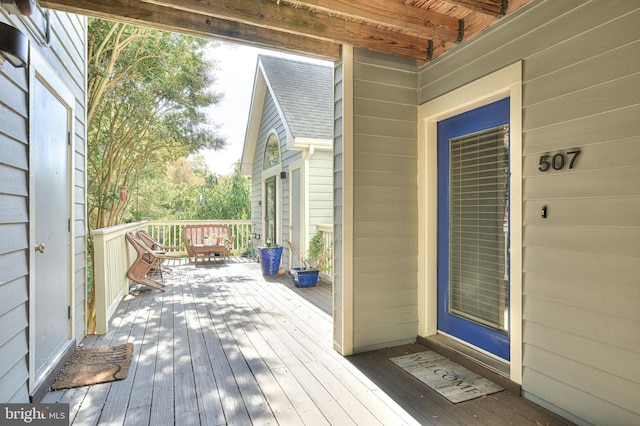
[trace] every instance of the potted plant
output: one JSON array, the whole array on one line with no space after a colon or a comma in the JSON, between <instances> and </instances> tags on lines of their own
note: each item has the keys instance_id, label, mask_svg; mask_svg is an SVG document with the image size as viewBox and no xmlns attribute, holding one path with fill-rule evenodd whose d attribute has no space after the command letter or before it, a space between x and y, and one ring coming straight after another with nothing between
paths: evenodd
<instances>
[{"instance_id":1,"label":"potted plant","mask_svg":"<svg viewBox=\"0 0 640 426\"><path fill-rule=\"evenodd\" d=\"M330 260L331 252L324 244L321 231L314 236L310 242L309 249L307 252L297 250L292 241L286 240L292 252L299 259L300 267L290 269L290 273L293 282L296 287L315 287L319 278L320 267Z\"/></svg>"},{"instance_id":2,"label":"potted plant","mask_svg":"<svg viewBox=\"0 0 640 426\"><path fill-rule=\"evenodd\" d=\"M278 272L283 249L283 247L276 243L270 242L265 246L259 247L260 257L260 261L263 275L276 275Z\"/></svg>"}]
</instances>

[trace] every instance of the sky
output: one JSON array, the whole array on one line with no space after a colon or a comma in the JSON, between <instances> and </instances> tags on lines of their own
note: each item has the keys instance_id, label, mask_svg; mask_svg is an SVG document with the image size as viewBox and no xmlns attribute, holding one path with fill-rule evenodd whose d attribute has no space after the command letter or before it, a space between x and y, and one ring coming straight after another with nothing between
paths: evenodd
<instances>
[{"instance_id":1,"label":"sky","mask_svg":"<svg viewBox=\"0 0 640 426\"><path fill-rule=\"evenodd\" d=\"M224 42L207 51L207 57L216 62L216 81L213 87L215 91L223 94L223 99L216 106L209 109L208 114L210 120L217 125L219 134L227 139L227 145L224 150L216 151L207 150L202 153L208 168L214 173L220 175L227 175L232 173L234 164L241 158L248 118L255 74L258 54L285 57L304 61L326 63L318 60L271 50Z\"/></svg>"}]
</instances>

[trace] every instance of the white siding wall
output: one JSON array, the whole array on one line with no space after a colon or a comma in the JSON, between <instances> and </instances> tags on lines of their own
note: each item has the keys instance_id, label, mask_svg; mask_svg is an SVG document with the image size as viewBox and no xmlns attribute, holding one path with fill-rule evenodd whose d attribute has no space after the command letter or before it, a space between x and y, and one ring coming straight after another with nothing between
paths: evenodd
<instances>
[{"instance_id":1,"label":"white siding wall","mask_svg":"<svg viewBox=\"0 0 640 426\"><path fill-rule=\"evenodd\" d=\"M265 235L262 228L262 219L264 215L264 206L260 205L263 195L263 189L262 176L265 144L268 137L273 130L278 136L281 151L281 161L285 161L288 163L292 161L291 154L284 151L287 140L287 134L281 117L270 93L267 91L265 98L262 116L260 122L260 127L258 133L253 160L252 185L252 205L253 209L252 218L255 227L253 232L261 235L261 240L254 240L254 250L265 243ZM277 220L277 225L282 232L283 238L288 238L289 196L288 191L288 185L283 185L279 175L276 178L276 185L281 188L281 203L283 207L281 211L281 218ZM281 245L284 241L276 241Z\"/></svg>"},{"instance_id":2,"label":"white siding wall","mask_svg":"<svg viewBox=\"0 0 640 426\"><path fill-rule=\"evenodd\" d=\"M252 181L252 197L254 232L262 235L260 240L254 240L254 249L264 244L264 234L262 228L263 206L259 205L262 200L264 189L262 185L263 165L265 143L271 131L275 130L278 135L281 149L281 168L290 176L292 163L299 163L302 157L301 150L287 150L288 140L284 122L272 97L267 91L254 155ZM330 151L316 151L312 156L309 167L309 219L308 223L310 235L315 233L317 224L332 223L333 214L332 205L332 169L333 159ZM290 198L288 182L282 181L278 175L276 180L280 190L280 218L277 222L283 239L276 242L283 245L283 265L288 265L288 260L290 255L288 246L283 242L287 239L291 239L289 235L290 211Z\"/></svg>"},{"instance_id":3,"label":"white siding wall","mask_svg":"<svg viewBox=\"0 0 640 426\"><path fill-rule=\"evenodd\" d=\"M309 190L309 212L308 231L311 238L317 231L316 225L321 224L333 224L333 153L330 151L321 151L317 150L311 159L309 166L309 180L308 184Z\"/></svg>"},{"instance_id":4,"label":"white siding wall","mask_svg":"<svg viewBox=\"0 0 640 426\"><path fill-rule=\"evenodd\" d=\"M28 129L29 125L28 94L28 68L16 69L6 62L0 69L0 360L0 402L29 402L28 375L28 288L29 284L28 265L28 239L29 221L27 208L29 199L28 184L29 165ZM75 113L76 113L74 142L75 152L75 187L72 192L75 202L75 303L75 337L78 342L84 337L86 320L85 316L86 244L85 138L86 36L86 18L51 11L51 47L45 47L32 37L31 42L64 80L76 98ZM0 7L0 20L20 29L26 35L30 34L21 20L14 15L9 15Z\"/></svg>"},{"instance_id":5,"label":"white siding wall","mask_svg":"<svg viewBox=\"0 0 640 426\"><path fill-rule=\"evenodd\" d=\"M0 402L28 402L28 337L27 333L28 321L28 265L27 257L28 235L28 115L27 94L28 70L14 68L6 62L0 69L0 325L0 360ZM0 15L1 19L6 23L6 17Z\"/></svg>"},{"instance_id":6,"label":"white siding wall","mask_svg":"<svg viewBox=\"0 0 640 426\"><path fill-rule=\"evenodd\" d=\"M640 36L640 3L633 1L570 0L556 1L533 2L526 12L510 19L424 68L420 73L420 104L516 61L523 59L523 186L524 190L523 305L523 391L526 396L578 421L599 424L640 424L640 257ZM575 149L583 150L574 169L542 173L537 169L541 155ZM541 206L548 206L548 219L540 218Z\"/></svg>"}]
</instances>

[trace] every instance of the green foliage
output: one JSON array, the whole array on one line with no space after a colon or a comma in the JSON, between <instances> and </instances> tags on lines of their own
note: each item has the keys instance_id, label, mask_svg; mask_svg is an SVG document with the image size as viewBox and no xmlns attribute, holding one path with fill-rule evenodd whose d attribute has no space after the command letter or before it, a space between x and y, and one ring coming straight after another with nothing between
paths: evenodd
<instances>
[{"instance_id":1,"label":"green foliage","mask_svg":"<svg viewBox=\"0 0 640 426\"><path fill-rule=\"evenodd\" d=\"M127 215L140 216L139 190L147 183L151 185L161 181L169 163L203 149L219 149L225 143L208 124L203 108L218 103L220 96L209 89L213 82L212 66L203 58L203 49L209 44L201 39L123 24L91 19L89 23L88 56L88 191L89 225L93 229L121 223ZM138 207L133 213L128 213L133 196L122 202L119 197L120 186L126 186L130 195L136 188ZM161 192L160 188L155 188L154 196Z\"/></svg>"},{"instance_id":2,"label":"green foliage","mask_svg":"<svg viewBox=\"0 0 640 426\"><path fill-rule=\"evenodd\" d=\"M206 175L202 184L198 186L192 186L186 189L179 199L176 199L176 210L181 211L179 219L210 219L233 220L251 220L251 186L250 179L241 175L239 163L237 163L234 172L231 176L222 177L213 175Z\"/></svg>"},{"instance_id":3,"label":"green foliage","mask_svg":"<svg viewBox=\"0 0 640 426\"><path fill-rule=\"evenodd\" d=\"M303 250L298 250L292 242L286 239L286 241L291 251L298 259L300 263L300 267L304 270L314 269L327 270L331 261L332 252L331 248L324 245L323 232L319 230L312 238L309 243L309 248L306 252Z\"/></svg>"},{"instance_id":4,"label":"green foliage","mask_svg":"<svg viewBox=\"0 0 640 426\"><path fill-rule=\"evenodd\" d=\"M309 257L312 259L318 259L324 250L323 232L319 230L312 238L309 243Z\"/></svg>"}]
</instances>

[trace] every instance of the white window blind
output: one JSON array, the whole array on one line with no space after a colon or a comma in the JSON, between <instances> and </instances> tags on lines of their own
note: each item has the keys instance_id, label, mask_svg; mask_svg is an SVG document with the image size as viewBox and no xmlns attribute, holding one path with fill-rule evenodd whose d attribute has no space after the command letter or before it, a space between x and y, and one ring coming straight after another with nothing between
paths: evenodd
<instances>
[{"instance_id":1,"label":"white window blind","mask_svg":"<svg viewBox=\"0 0 640 426\"><path fill-rule=\"evenodd\" d=\"M507 331L508 287L508 176L509 172L508 145L508 126L505 125L450 140L450 204L449 208L450 256L449 309L451 313L502 331Z\"/></svg>"}]
</instances>

